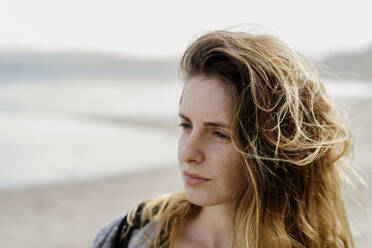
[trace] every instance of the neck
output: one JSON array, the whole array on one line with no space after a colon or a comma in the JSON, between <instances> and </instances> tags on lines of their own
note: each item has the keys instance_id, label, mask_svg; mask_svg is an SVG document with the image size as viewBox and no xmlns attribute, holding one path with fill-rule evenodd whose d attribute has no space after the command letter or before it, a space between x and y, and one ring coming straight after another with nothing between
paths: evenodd
<instances>
[{"instance_id":1,"label":"neck","mask_svg":"<svg viewBox=\"0 0 372 248\"><path fill-rule=\"evenodd\" d=\"M204 246L202 247L231 247L232 243L233 235L233 217L232 204L223 204L214 206L202 207L199 214L192 220L190 222L189 236L196 240Z\"/></svg>"}]
</instances>

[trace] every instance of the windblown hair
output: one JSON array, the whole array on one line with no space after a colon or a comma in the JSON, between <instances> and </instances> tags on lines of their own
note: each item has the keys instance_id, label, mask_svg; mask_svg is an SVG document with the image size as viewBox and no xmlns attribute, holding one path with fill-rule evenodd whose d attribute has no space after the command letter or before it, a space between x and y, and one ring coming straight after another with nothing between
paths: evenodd
<instances>
[{"instance_id":1,"label":"windblown hair","mask_svg":"<svg viewBox=\"0 0 372 248\"><path fill-rule=\"evenodd\" d=\"M279 39L271 35L260 35L237 32L221 31L214 31L201 36L188 47L181 60L180 71L184 80L199 76L218 79L231 95L234 105L232 124L232 143L242 156L246 166L246 186L235 200L234 233L234 246L239 248L296 247L322 248L327 247L355 247L341 196L341 168L346 164L352 149L353 139L349 130L342 122L336 107L326 92L314 67ZM148 202L142 213L142 219L155 221L160 225L153 241L153 247L173 247L183 222L197 214L200 208L188 202L183 193L176 193Z\"/></svg>"}]
</instances>

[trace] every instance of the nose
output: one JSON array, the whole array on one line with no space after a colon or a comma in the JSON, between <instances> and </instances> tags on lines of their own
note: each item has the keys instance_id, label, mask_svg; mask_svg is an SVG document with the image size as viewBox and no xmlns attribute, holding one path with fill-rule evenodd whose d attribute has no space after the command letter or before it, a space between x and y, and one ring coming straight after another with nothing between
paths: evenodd
<instances>
[{"instance_id":1,"label":"nose","mask_svg":"<svg viewBox=\"0 0 372 248\"><path fill-rule=\"evenodd\" d=\"M178 155L180 164L185 163L189 164L190 165L197 165L203 162L205 155L203 149L203 145L202 140L200 136L197 132L190 132L192 133L185 134L181 134L179 140Z\"/></svg>"}]
</instances>

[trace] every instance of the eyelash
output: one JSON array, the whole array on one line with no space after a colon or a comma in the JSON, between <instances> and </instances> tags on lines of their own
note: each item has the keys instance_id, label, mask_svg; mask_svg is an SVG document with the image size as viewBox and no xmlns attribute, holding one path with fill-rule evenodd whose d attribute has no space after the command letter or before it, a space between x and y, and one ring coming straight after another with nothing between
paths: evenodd
<instances>
[{"instance_id":1,"label":"eyelash","mask_svg":"<svg viewBox=\"0 0 372 248\"><path fill-rule=\"evenodd\" d=\"M219 138L227 140L230 140L230 137L220 132L213 132L214 135ZM182 129L191 128L191 125L187 123L180 123L179 125Z\"/></svg>"}]
</instances>

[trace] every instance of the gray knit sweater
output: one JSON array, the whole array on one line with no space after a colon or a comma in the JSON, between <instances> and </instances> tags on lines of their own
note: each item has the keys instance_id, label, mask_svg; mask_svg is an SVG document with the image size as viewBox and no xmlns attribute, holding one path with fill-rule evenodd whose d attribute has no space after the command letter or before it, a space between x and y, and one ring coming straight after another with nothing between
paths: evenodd
<instances>
[{"instance_id":1,"label":"gray knit sweater","mask_svg":"<svg viewBox=\"0 0 372 248\"><path fill-rule=\"evenodd\" d=\"M143 227L139 229L135 229L130 237L129 243L127 247L117 247L116 242L117 236L120 235L121 229L120 231L120 226L125 216L121 215L111 220L107 223L98 231L91 247L92 248L144 248L148 247L155 234L157 225L156 223L148 223Z\"/></svg>"}]
</instances>

